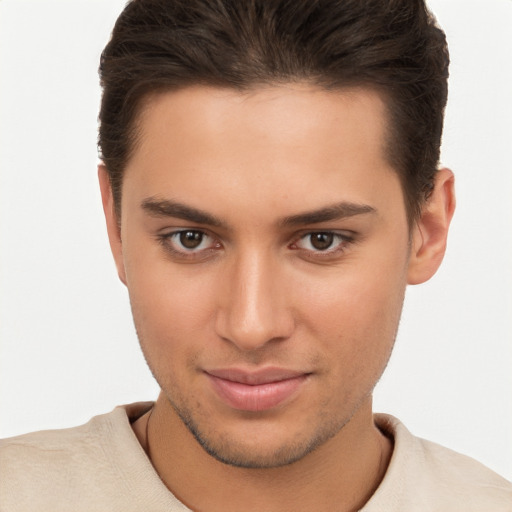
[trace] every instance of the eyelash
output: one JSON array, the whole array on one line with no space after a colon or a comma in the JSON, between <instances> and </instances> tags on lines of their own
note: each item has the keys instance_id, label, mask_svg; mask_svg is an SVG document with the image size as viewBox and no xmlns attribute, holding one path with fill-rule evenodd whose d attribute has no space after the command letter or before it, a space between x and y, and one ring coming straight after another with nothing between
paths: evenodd
<instances>
[{"instance_id":1,"label":"eyelash","mask_svg":"<svg viewBox=\"0 0 512 512\"><path fill-rule=\"evenodd\" d=\"M206 232L199 229L182 229L172 232L160 234L157 237L159 242L167 252L182 259L197 260L203 260L221 248L222 244ZM341 255L347 250L349 246L355 242L355 236L340 233L336 231L322 230L317 231L309 231L301 234L287 247L296 251L301 251L306 258L311 260L316 259L320 260L332 258ZM200 243L199 246L204 242L204 237L211 238L213 242L213 246L197 250L184 248L178 249L172 246L179 242L172 241L178 238L186 233L200 234L203 238ZM334 249L330 248L323 250L314 250L298 247L298 243L314 235L325 235L333 237L333 244L337 239L337 244Z\"/></svg>"},{"instance_id":2,"label":"eyelash","mask_svg":"<svg viewBox=\"0 0 512 512\"><path fill-rule=\"evenodd\" d=\"M204 236L216 240L203 230L195 229L182 229L176 231L160 234L157 237L159 242L164 248L167 251L172 255L184 259L199 260L204 259L223 246L218 242L214 242L213 247L198 250L176 249L173 245L177 244L172 240L186 233L191 233L200 234L203 238ZM201 244L205 240L201 240Z\"/></svg>"},{"instance_id":3,"label":"eyelash","mask_svg":"<svg viewBox=\"0 0 512 512\"><path fill-rule=\"evenodd\" d=\"M309 231L303 234L294 242L289 246L295 250L302 251L305 256L309 259L327 259L339 256L344 253L355 240L354 235L349 235L335 231L325 230L327 231L318 230L320 231ZM316 249L318 250L304 249L296 246L298 243L314 235L323 235L332 236L334 248L330 247L324 250ZM312 245L311 238L308 245Z\"/></svg>"}]
</instances>

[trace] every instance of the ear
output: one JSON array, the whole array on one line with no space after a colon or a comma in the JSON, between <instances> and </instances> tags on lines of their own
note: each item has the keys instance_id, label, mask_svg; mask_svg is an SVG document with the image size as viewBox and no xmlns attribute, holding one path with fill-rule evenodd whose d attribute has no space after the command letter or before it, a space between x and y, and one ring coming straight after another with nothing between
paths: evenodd
<instances>
[{"instance_id":1,"label":"ear","mask_svg":"<svg viewBox=\"0 0 512 512\"><path fill-rule=\"evenodd\" d=\"M419 284L425 282L433 276L442 262L445 252L449 227L455 208L454 176L451 170L442 167L436 174L434 189L423 207L420 217L413 228L411 244L411 251L408 269L408 284Z\"/></svg>"},{"instance_id":2,"label":"ear","mask_svg":"<svg viewBox=\"0 0 512 512\"><path fill-rule=\"evenodd\" d=\"M114 202L110 180L105 166L101 163L98 167L98 175L103 207L106 223L110 246L115 262L120 280L126 285L126 276L124 264L120 225L120 220L117 215Z\"/></svg>"}]
</instances>

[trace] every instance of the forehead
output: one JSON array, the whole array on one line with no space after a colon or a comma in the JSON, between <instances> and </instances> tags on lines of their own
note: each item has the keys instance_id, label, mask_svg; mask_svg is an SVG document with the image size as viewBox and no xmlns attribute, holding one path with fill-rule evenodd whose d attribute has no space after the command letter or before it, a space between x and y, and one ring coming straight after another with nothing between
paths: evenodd
<instances>
[{"instance_id":1,"label":"forehead","mask_svg":"<svg viewBox=\"0 0 512 512\"><path fill-rule=\"evenodd\" d=\"M256 137L256 141L263 140L270 144L270 148L283 148L288 145L308 140L312 142L321 139L324 144L334 141L335 137L342 136L343 140L337 139L338 148L378 142L383 150L386 128L386 109L380 94L375 90L363 88L349 88L331 91L312 85L299 83L257 87L241 91L225 88L193 86L174 91L150 95L143 103L137 125L139 129L139 142L148 149L152 143L158 143L173 131L175 141L179 138L201 138L201 147L205 147L212 137L228 137L236 132L241 142L248 137Z\"/></svg>"},{"instance_id":2,"label":"forehead","mask_svg":"<svg viewBox=\"0 0 512 512\"><path fill-rule=\"evenodd\" d=\"M209 204L218 211L223 203L242 210L248 203L270 209L278 206L282 209L298 200L303 201L303 207L313 209L323 204L344 200L367 203L371 197L378 195L386 181L394 188L399 180L385 158L386 110L379 93L364 89L349 89L333 92L307 85L291 84L261 88L243 92L209 87L190 87L177 91L158 94L147 100L139 119L139 142L127 166L123 188L131 189L143 197L162 196L193 203L202 208Z\"/></svg>"}]
</instances>

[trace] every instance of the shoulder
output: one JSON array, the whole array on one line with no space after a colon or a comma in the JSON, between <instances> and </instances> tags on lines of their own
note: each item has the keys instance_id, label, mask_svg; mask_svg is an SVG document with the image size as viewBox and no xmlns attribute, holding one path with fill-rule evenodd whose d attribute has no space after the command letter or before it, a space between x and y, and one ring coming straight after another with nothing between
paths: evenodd
<instances>
[{"instance_id":1,"label":"shoulder","mask_svg":"<svg viewBox=\"0 0 512 512\"><path fill-rule=\"evenodd\" d=\"M47 472L54 467L61 467L69 462L77 455L93 455L98 448L94 441L98 434L94 419L87 424L77 427L65 429L40 431L0 440L0 455L2 483L7 479L13 479L21 472L26 476L28 471L32 476L36 476L39 471Z\"/></svg>"},{"instance_id":2,"label":"shoulder","mask_svg":"<svg viewBox=\"0 0 512 512\"><path fill-rule=\"evenodd\" d=\"M389 500L398 505L393 510L422 511L445 511L478 512L490 510L494 512L502 511L512 512L512 483L508 481L472 458L432 442L413 436L400 421L389 415L377 414L375 418L376 424L385 434L394 439L395 446L392 458L383 482L368 505L381 500ZM363 509L370 512L374 508Z\"/></svg>"},{"instance_id":3,"label":"shoulder","mask_svg":"<svg viewBox=\"0 0 512 512\"><path fill-rule=\"evenodd\" d=\"M110 413L94 417L90 421L83 425L71 428L40 431L0 440L0 459L2 463L1 470L3 476L10 476L20 468L26 476L26 471L36 471L43 465L46 472L52 466L62 467L62 464L71 462L76 456L85 457L95 457L101 453L101 443L97 442L103 435L107 435L110 430L116 429L124 414L117 408Z\"/></svg>"},{"instance_id":4,"label":"shoulder","mask_svg":"<svg viewBox=\"0 0 512 512\"><path fill-rule=\"evenodd\" d=\"M105 493L124 486L126 467L144 457L143 452L131 430L127 408L118 407L110 413L94 417L86 424L73 428L35 432L6 439L0 441L0 511L30 510L36 503L40 510L83 510L77 504L81 500L92 510L96 504L105 503Z\"/></svg>"}]
</instances>

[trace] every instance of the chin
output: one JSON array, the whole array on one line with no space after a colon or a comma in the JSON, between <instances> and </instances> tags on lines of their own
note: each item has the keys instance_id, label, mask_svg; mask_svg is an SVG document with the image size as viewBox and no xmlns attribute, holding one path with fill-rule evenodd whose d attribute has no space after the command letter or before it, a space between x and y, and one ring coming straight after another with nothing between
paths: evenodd
<instances>
[{"instance_id":1,"label":"chin","mask_svg":"<svg viewBox=\"0 0 512 512\"><path fill-rule=\"evenodd\" d=\"M216 428L205 418L198 422L189 411L185 411L171 403L183 423L199 444L210 456L224 464L239 468L264 469L281 467L293 464L307 456L339 432L347 421L326 423L321 423L312 428L303 427L298 433L283 425L282 428L277 428L273 420L269 426L258 420L258 425L240 425L229 431L224 423L222 428Z\"/></svg>"},{"instance_id":2,"label":"chin","mask_svg":"<svg viewBox=\"0 0 512 512\"><path fill-rule=\"evenodd\" d=\"M191 432L202 447L208 454L220 462L234 467L254 469L264 469L281 467L290 465L302 459L316 449L319 445L323 444L323 440L315 439L309 442L282 444L278 447L270 446L263 446L260 442L256 447L253 443L249 446L241 442L234 442L232 439L226 438L222 440L206 439L198 433L191 430Z\"/></svg>"}]
</instances>

